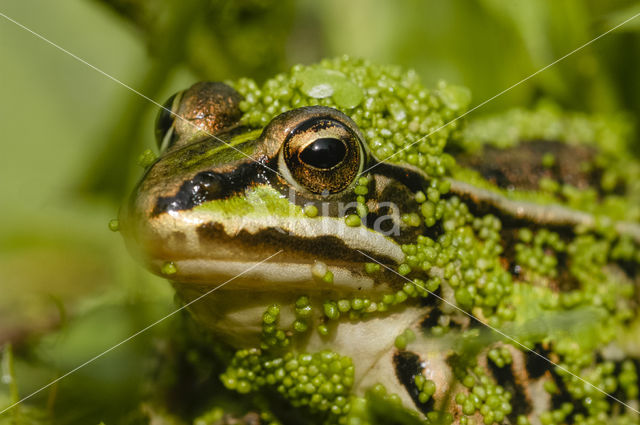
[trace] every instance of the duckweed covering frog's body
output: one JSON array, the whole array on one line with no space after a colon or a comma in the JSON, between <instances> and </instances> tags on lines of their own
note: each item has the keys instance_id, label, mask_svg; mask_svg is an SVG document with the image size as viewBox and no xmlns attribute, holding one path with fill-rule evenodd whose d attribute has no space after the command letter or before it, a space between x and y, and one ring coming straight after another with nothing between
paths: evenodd
<instances>
[{"instance_id":1,"label":"duckweed covering frog's body","mask_svg":"<svg viewBox=\"0 0 640 425\"><path fill-rule=\"evenodd\" d=\"M441 84L432 92L422 87L414 73L341 58L310 67L296 67L258 87L252 80L242 80L229 86L202 82L172 98L166 105L185 120L161 113L158 123L162 154L148 169L122 216L122 229L153 272L168 276L186 303L219 286L214 292L188 306L194 317L237 351L220 378L226 387L248 397L262 392L309 413L293 422L354 424L453 421L457 423L600 423L614 419L619 423L638 423L640 417L576 376L638 409L637 342L629 344L637 318L638 209L636 185L637 165L624 156L619 134L598 120L546 110L481 121L460 131L459 122L441 127L464 111L470 97L464 89ZM278 408L261 405L264 420L277 420ZM576 134L591 147L573 146L569 140ZM471 318L470 314L512 338L505 338ZM555 367L523 347L527 346L561 366ZM496 136L503 142L501 148L488 148Z\"/></svg>"}]
</instances>

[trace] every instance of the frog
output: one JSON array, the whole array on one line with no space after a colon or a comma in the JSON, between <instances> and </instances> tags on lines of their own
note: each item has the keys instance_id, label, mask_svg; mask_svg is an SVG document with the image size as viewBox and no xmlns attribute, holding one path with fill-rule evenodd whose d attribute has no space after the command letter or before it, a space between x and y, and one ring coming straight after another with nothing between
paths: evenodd
<instances>
[{"instance_id":1,"label":"frog","mask_svg":"<svg viewBox=\"0 0 640 425\"><path fill-rule=\"evenodd\" d=\"M471 101L468 89L441 82L432 90L424 87L415 71L343 57L305 66L297 65L260 85L249 79L227 82L200 82L170 97L158 113L155 132L160 155L145 167L144 174L120 213L119 225L129 249L150 271L168 279L193 320L231 353L222 359L225 369L218 378L226 389L247 402L247 416L215 423L321 423L325 424L430 423L500 423L539 424L620 422L638 424L638 347L633 341L638 336L640 213L636 185L638 166L624 145L626 125L552 107L516 111L467 123L459 119Z\"/></svg>"}]
</instances>

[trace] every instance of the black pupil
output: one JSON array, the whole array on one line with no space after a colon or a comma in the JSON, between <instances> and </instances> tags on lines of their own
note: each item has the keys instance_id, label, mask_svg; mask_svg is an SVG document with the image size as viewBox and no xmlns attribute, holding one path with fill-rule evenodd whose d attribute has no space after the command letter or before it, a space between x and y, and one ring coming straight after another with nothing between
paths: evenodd
<instances>
[{"instance_id":1,"label":"black pupil","mask_svg":"<svg viewBox=\"0 0 640 425\"><path fill-rule=\"evenodd\" d=\"M341 162L346 157L346 146L341 140L334 138L319 138L305 148L299 155L300 160L309 165L317 168L326 169L332 168Z\"/></svg>"}]
</instances>

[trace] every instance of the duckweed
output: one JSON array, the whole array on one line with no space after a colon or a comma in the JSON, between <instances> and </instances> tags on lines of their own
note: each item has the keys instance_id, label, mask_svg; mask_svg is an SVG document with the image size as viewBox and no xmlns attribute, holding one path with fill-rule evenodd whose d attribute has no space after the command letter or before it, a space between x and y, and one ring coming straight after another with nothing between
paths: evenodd
<instances>
[{"instance_id":1,"label":"duckweed","mask_svg":"<svg viewBox=\"0 0 640 425\"><path fill-rule=\"evenodd\" d=\"M376 273L380 271L381 267L378 263L371 263L367 262L366 264L365 262L365 272L368 274L372 274Z\"/></svg>"},{"instance_id":2,"label":"duckweed","mask_svg":"<svg viewBox=\"0 0 640 425\"><path fill-rule=\"evenodd\" d=\"M137 160L137 163L140 167L145 168L149 167L157 159L157 155L150 149L145 149L139 156Z\"/></svg>"},{"instance_id":3,"label":"duckweed","mask_svg":"<svg viewBox=\"0 0 640 425\"><path fill-rule=\"evenodd\" d=\"M502 368L512 363L512 357L510 351L506 347L502 346L502 347L490 349L486 356L498 367Z\"/></svg>"},{"instance_id":4,"label":"duckweed","mask_svg":"<svg viewBox=\"0 0 640 425\"><path fill-rule=\"evenodd\" d=\"M287 347L290 343L290 339L285 331L278 328L278 324L280 315L280 306L277 304L273 304L263 313L262 320L262 341L261 346L265 351L271 347ZM299 329L304 324L298 324ZM294 323L294 328L297 326Z\"/></svg>"},{"instance_id":5,"label":"duckweed","mask_svg":"<svg viewBox=\"0 0 640 425\"><path fill-rule=\"evenodd\" d=\"M522 141L543 140L566 143L572 145L591 145L597 152L592 160L582 164L582 171L589 173L594 178L600 176L599 184L581 188L546 178L539 180L540 192L500 189L466 168L454 167L452 173L454 177L499 193L506 198L532 201L540 203L558 203L593 214L634 222L640 221L640 210L638 203L640 168L635 159L635 154L630 150L633 125L628 119L620 115L606 116L564 111L551 102L542 101L533 110L515 109L496 115L471 121L462 131L459 137L450 139L451 143L466 152L477 153L485 146L493 146L501 149L517 147ZM558 160L548 153L542 157L542 167L552 168Z\"/></svg>"},{"instance_id":6,"label":"duckweed","mask_svg":"<svg viewBox=\"0 0 640 425\"><path fill-rule=\"evenodd\" d=\"M399 349L399 350L403 350L406 349L407 345L414 341L416 339L416 335L414 333L411 329L406 329L403 333L397 336L395 340L395 347Z\"/></svg>"},{"instance_id":7,"label":"duckweed","mask_svg":"<svg viewBox=\"0 0 640 425\"><path fill-rule=\"evenodd\" d=\"M436 385L434 381L426 378L422 375L415 375L414 382L419 392L419 396L418 396L420 403L425 403L435 394L436 390Z\"/></svg>"},{"instance_id":8,"label":"duckweed","mask_svg":"<svg viewBox=\"0 0 640 425\"><path fill-rule=\"evenodd\" d=\"M303 210L306 216L312 218L317 216L318 214L318 208L314 205L306 205Z\"/></svg>"},{"instance_id":9,"label":"duckweed","mask_svg":"<svg viewBox=\"0 0 640 425\"><path fill-rule=\"evenodd\" d=\"M177 273L177 266L172 262L165 262L162 266L160 270L163 275L169 276L173 275Z\"/></svg>"},{"instance_id":10,"label":"duckweed","mask_svg":"<svg viewBox=\"0 0 640 425\"><path fill-rule=\"evenodd\" d=\"M118 232L120 229L120 224L118 219L113 219L109 221L108 226L110 230L114 232Z\"/></svg>"},{"instance_id":11,"label":"duckweed","mask_svg":"<svg viewBox=\"0 0 640 425\"><path fill-rule=\"evenodd\" d=\"M318 261L316 261L311 269L312 276L317 280L327 283L333 283L333 272L330 271L325 263Z\"/></svg>"},{"instance_id":12,"label":"duckweed","mask_svg":"<svg viewBox=\"0 0 640 425\"><path fill-rule=\"evenodd\" d=\"M558 262L556 254L565 252L565 245L557 233L542 229L533 236L531 230L527 229L521 229L519 233L522 243L515 244L516 258L516 262L523 268L530 271L535 274L556 279L558 270Z\"/></svg>"},{"instance_id":13,"label":"duckweed","mask_svg":"<svg viewBox=\"0 0 640 425\"><path fill-rule=\"evenodd\" d=\"M354 368L351 359L328 350L312 354L306 353L296 354L289 352L282 356L271 357L257 349L237 350L221 379L226 388L245 394L258 391L266 387L278 393L295 407L308 406L312 412L324 412L334 417L343 416L349 413L350 390L353 384Z\"/></svg>"},{"instance_id":14,"label":"duckweed","mask_svg":"<svg viewBox=\"0 0 640 425\"><path fill-rule=\"evenodd\" d=\"M479 412L482 415L484 424L489 425L495 422L501 423L512 412L513 408L511 402L512 394L504 390L503 387L493 382L487 374L484 368L476 365L467 369L461 383L470 390L456 394L455 401L460 407L465 416L471 416Z\"/></svg>"},{"instance_id":15,"label":"duckweed","mask_svg":"<svg viewBox=\"0 0 640 425\"><path fill-rule=\"evenodd\" d=\"M393 162L405 162L422 167L430 176L442 176L454 162L443 150L449 137L459 129L459 123L455 122L445 127L443 125L466 109L470 101L468 90L441 82L435 90L428 90L423 87L414 71L404 71L398 66L375 66L367 61L343 57L335 59L328 59L311 66L294 66L288 73L280 74L260 87L251 79L239 79L233 86L246 98L239 106L244 113L242 123L251 127L261 128L278 114L293 108L317 104L334 107L349 115L363 132L374 155L380 159L390 158ZM398 147L414 143L416 148L409 151L399 151Z\"/></svg>"},{"instance_id":16,"label":"duckweed","mask_svg":"<svg viewBox=\"0 0 640 425\"><path fill-rule=\"evenodd\" d=\"M513 326L558 313L587 310L597 313L598 323L579 323L541 331L524 328L513 336L529 348L548 352L561 367L549 366L544 388L550 397L559 397L553 408L534 417L514 414L513 396L477 363L482 355L490 366L501 369L511 367L515 348L502 341L477 354L474 364L455 372L462 389L452 396L463 414L460 424L471 424L477 414L485 424L509 422L553 424L597 424L615 415L620 423L637 423L637 419L615 407L613 401L575 376L579 376L626 401L638 399L638 375L635 363L629 360L613 361L604 359L599 349L615 340L621 328L636 318L637 289L618 264L638 266L640 250L632 238L616 233L611 220L640 221L640 209L616 191L638 189L640 167L624 159L629 128L626 121L563 111L545 102L530 111L519 109L464 125L462 119L435 131L464 111L470 100L466 90L442 83L433 90L424 89L414 72L391 66L375 66L366 61L338 58L310 66L296 66L261 85L244 78L233 85L244 96L242 124L260 129L275 116L290 109L315 104L336 107L350 116L360 127L372 153L379 159L419 166L430 178L428 185L415 193L416 211L400 211L403 227L413 229L423 226L429 231L400 246L405 258L395 271L406 280L384 294L348 296L314 300L309 296L299 297L293 307L297 316L290 330L277 329L280 306L269 306L263 317L263 349L238 350L222 379L226 387L245 394L268 388L295 405L330 415L329 424L370 424L370 401L378 398L397 404L399 398L377 385L361 398L350 393L355 367L349 359L332 352L281 354L275 349L299 334L315 331L325 338L343 321L359 321L425 302L435 302L441 310L453 310L442 301L428 298L434 293L493 327L519 330ZM590 143L602 151L586 167L599 172L598 188L579 188L547 178L539 180L539 192L503 191L458 165L445 149L448 143L466 152L478 152L482 146L512 147L523 141L536 139ZM558 203L600 216L595 228L568 228L560 231L501 220L497 215L477 212L470 201L451 193L450 175L506 197L540 203ZM360 227L369 213L366 202L373 183L364 175L352 187L357 206L345 216L346 225ZM436 395L435 383L419 374L414 377L420 403L426 403ZM331 283L334 276L325 264L317 262L310 271L315 281ZM430 336L450 334L454 325L447 315L428 329ZM395 348L404 351L417 336L408 329L395 338ZM374 277L384 276L378 263L364 263L365 274ZM559 158L546 153L539 164L548 170L557 166ZM422 415L413 411L425 423L436 420L441 412L432 411ZM303 213L310 218L318 216L318 207L306 206Z\"/></svg>"},{"instance_id":17,"label":"duckweed","mask_svg":"<svg viewBox=\"0 0 640 425\"><path fill-rule=\"evenodd\" d=\"M345 221L348 226L352 227L356 227L360 226L361 222L361 218L359 215L355 214L351 214L346 217Z\"/></svg>"}]
</instances>

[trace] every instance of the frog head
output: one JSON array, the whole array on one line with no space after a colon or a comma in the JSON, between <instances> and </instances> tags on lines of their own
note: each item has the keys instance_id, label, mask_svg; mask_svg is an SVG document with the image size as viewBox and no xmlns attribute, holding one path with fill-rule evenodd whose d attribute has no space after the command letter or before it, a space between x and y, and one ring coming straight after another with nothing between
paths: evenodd
<instances>
[{"instance_id":1,"label":"frog head","mask_svg":"<svg viewBox=\"0 0 640 425\"><path fill-rule=\"evenodd\" d=\"M246 334L242 329L250 329L248 342L257 343L255 326L240 326L238 322L259 324L265 306L274 303L290 304L301 295L322 294L322 298L349 298L361 294L388 293L402 283L393 273L381 273L378 280L364 273L364 263L372 261L366 256L395 267L403 261L402 242L413 240L426 229L424 224L409 226L401 219L402 213L418 208L414 193L429 182L426 175L415 167L380 163L372 155L362 132L350 117L334 108L318 105L296 108L277 115L263 128L255 129L242 125L239 105L242 98L233 88L221 83L198 83L172 97L158 116L156 133L161 155L146 171L122 216L123 232L153 272L169 277L187 299L232 279L200 306L194 305L198 317L222 332L237 338Z\"/></svg>"}]
</instances>

